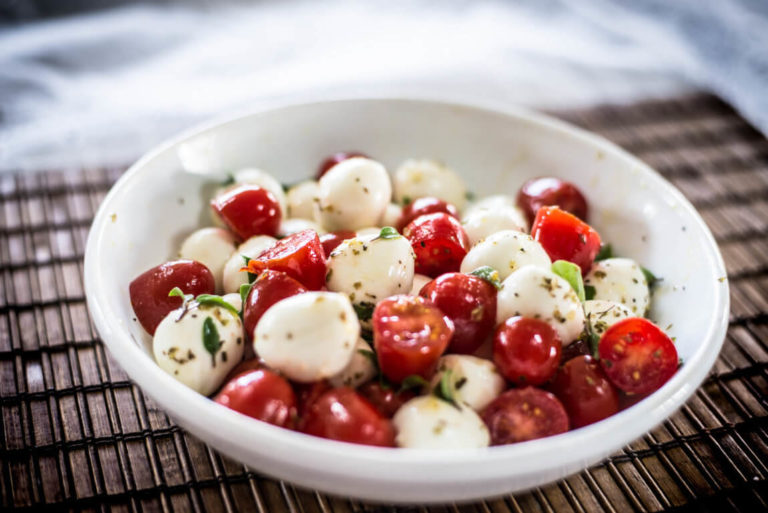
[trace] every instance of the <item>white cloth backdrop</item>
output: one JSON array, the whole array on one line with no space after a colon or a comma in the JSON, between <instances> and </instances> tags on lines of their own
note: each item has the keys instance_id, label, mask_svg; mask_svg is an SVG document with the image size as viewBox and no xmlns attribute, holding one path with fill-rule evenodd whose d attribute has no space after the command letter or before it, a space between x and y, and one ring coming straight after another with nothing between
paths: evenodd
<instances>
[{"instance_id":1,"label":"white cloth backdrop","mask_svg":"<svg viewBox=\"0 0 768 513\"><path fill-rule=\"evenodd\" d=\"M128 163L164 138L211 116L281 101L306 98L381 95L403 95L551 107L581 106L599 102L618 102L683 92L697 86L709 86L736 104L764 130L768 129L768 98L764 95L768 65L768 27L764 3L751 4L748 0L716 2L634 2L600 0L488 1L428 0L404 2L396 0L373 1L331 0L323 2L305 1L156 6L142 5L4 29L0 33L0 172Z\"/></svg>"}]
</instances>

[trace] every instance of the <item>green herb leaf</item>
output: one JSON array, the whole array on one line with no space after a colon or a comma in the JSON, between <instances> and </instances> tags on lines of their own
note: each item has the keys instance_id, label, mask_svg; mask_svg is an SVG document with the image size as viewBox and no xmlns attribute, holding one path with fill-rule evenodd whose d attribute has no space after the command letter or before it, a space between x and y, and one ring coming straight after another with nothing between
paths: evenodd
<instances>
[{"instance_id":1,"label":"green herb leaf","mask_svg":"<svg viewBox=\"0 0 768 513\"><path fill-rule=\"evenodd\" d=\"M244 312L245 304L246 304L246 300L251 289L253 284L249 283L250 284L242 284L239 289L240 296L242 305L241 309L241 313Z\"/></svg>"},{"instance_id":2,"label":"green herb leaf","mask_svg":"<svg viewBox=\"0 0 768 513\"><path fill-rule=\"evenodd\" d=\"M461 409L455 397L455 386L452 379L453 372L451 369L444 370L438 385L433 392L439 398L449 403L457 409Z\"/></svg>"},{"instance_id":3,"label":"green herb leaf","mask_svg":"<svg viewBox=\"0 0 768 513\"><path fill-rule=\"evenodd\" d=\"M644 267L640 267L643 273L648 284L649 288L655 286L660 280L661 282L661 278L657 278L651 271Z\"/></svg>"},{"instance_id":4,"label":"green herb leaf","mask_svg":"<svg viewBox=\"0 0 768 513\"><path fill-rule=\"evenodd\" d=\"M414 375L407 376L402 382L397 394L399 394L407 390L416 389L421 389L425 388L429 386L429 382L419 375Z\"/></svg>"},{"instance_id":5,"label":"green herb leaf","mask_svg":"<svg viewBox=\"0 0 768 513\"><path fill-rule=\"evenodd\" d=\"M408 205L412 202L412 198L408 196L404 196L402 199L402 202L403 206L407 206Z\"/></svg>"},{"instance_id":6,"label":"green herb leaf","mask_svg":"<svg viewBox=\"0 0 768 513\"><path fill-rule=\"evenodd\" d=\"M178 287L175 287L169 292L168 297L180 297L185 303L189 301L193 298L193 295L189 294L184 294L182 290Z\"/></svg>"},{"instance_id":7,"label":"green herb leaf","mask_svg":"<svg viewBox=\"0 0 768 513\"><path fill-rule=\"evenodd\" d=\"M256 279L257 275L253 273L249 272L247 272L247 274L248 282L252 284ZM249 257L241 254L241 256L245 262L245 266L248 266L250 261L253 259Z\"/></svg>"},{"instance_id":8,"label":"green herb leaf","mask_svg":"<svg viewBox=\"0 0 768 513\"><path fill-rule=\"evenodd\" d=\"M378 370L378 361L376 355L373 351L366 349L358 349L357 352L362 355L366 357L377 370Z\"/></svg>"},{"instance_id":9,"label":"green herb leaf","mask_svg":"<svg viewBox=\"0 0 768 513\"><path fill-rule=\"evenodd\" d=\"M213 361L213 365L215 368L215 356L221 347L223 342L220 339L219 333L215 323L212 317L206 317L203 323L202 332L202 337L203 345L206 351L211 354Z\"/></svg>"},{"instance_id":10,"label":"green herb leaf","mask_svg":"<svg viewBox=\"0 0 768 513\"><path fill-rule=\"evenodd\" d=\"M476 276L488 282L492 285L498 290L502 289L500 277L498 271L489 266L482 266L469 273L471 275Z\"/></svg>"},{"instance_id":11,"label":"green herb leaf","mask_svg":"<svg viewBox=\"0 0 768 513\"><path fill-rule=\"evenodd\" d=\"M595 261L599 261L604 260L609 258L613 258L613 252L611 244L602 244L595 258Z\"/></svg>"},{"instance_id":12,"label":"green herb leaf","mask_svg":"<svg viewBox=\"0 0 768 513\"><path fill-rule=\"evenodd\" d=\"M358 304L356 303L352 305L357 315L359 320L363 321L367 321L371 319L375 305L375 304L368 302L362 302Z\"/></svg>"},{"instance_id":13,"label":"green herb leaf","mask_svg":"<svg viewBox=\"0 0 768 513\"><path fill-rule=\"evenodd\" d=\"M585 300L593 300L596 294L596 290L594 286L590 285L584 285L585 296Z\"/></svg>"},{"instance_id":14,"label":"green herb leaf","mask_svg":"<svg viewBox=\"0 0 768 513\"><path fill-rule=\"evenodd\" d=\"M563 260L558 260L553 263L551 268L554 273L568 281L576 293L580 301L584 303L586 295L580 267L570 262Z\"/></svg>"},{"instance_id":15,"label":"green herb leaf","mask_svg":"<svg viewBox=\"0 0 768 513\"><path fill-rule=\"evenodd\" d=\"M586 335L585 340L588 344L590 348L591 355L594 359L599 360L598 346L601 338L592 328L590 316L587 317L585 324L585 330L584 334Z\"/></svg>"},{"instance_id":16,"label":"green herb leaf","mask_svg":"<svg viewBox=\"0 0 768 513\"><path fill-rule=\"evenodd\" d=\"M225 187L232 185L235 183L235 179L234 175L230 173L224 181L220 182L220 186Z\"/></svg>"},{"instance_id":17,"label":"green herb leaf","mask_svg":"<svg viewBox=\"0 0 768 513\"><path fill-rule=\"evenodd\" d=\"M465 193L465 197L467 201L472 202L476 197L475 193L471 191L466 191Z\"/></svg>"},{"instance_id":18,"label":"green herb leaf","mask_svg":"<svg viewBox=\"0 0 768 513\"><path fill-rule=\"evenodd\" d=\"M239 311L232 305L226 301L220 296L207 294L201 294L195 298L196 302L200 305L213 306L218 306L223 308L232 313L235 317L239 317Z\"/></svg>"},{"instance_id":19,"label":"green herb leaf","mask_svg":"<svg viewBox=\"0 0 768 513\"><path fill-rule=\"evenodd\" d=\"M378 238L385 239L392 239L397 238L401 236L395 228L388 226L382 228Z\"/></svg>"}]
</instances>

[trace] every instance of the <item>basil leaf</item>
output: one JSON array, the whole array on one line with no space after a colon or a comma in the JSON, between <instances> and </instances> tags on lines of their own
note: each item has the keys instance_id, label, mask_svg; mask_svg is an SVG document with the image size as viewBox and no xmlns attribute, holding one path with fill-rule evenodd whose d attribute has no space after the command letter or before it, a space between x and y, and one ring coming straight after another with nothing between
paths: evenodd
<instances>
[{"instance_id":1,"label":"basil leaf","mask_svg":"<svg viewBox=\"0 0 768 513\"><path fill-rule=\"evenodd\" d=\"M388 226L382 228L378 237L382 239L392 239L397 238L401 236L395 228Z\"/></svg>"},{"instance_id":2,"label":"basil leaf","mask_svg":"<svg viewBox=\"0 0 768 513\"><path fill-rule=\"evenodd\" d=\"M185 303L192 299L194 295L188 294L184 294L182 290L178 287L175 287L169 292L168 297L180 297Z\"/></svg>"},{"instance_id":3,"label":"basil leaf","mask_svg":"<svg viewBox=\"0 0 768 513\"><path fill-rule=\"evenodd\" d=\"M500 277L498 271L489 266L483 266L476 269L469 274L480 278L486 281L492 285L498 290L502 289Z\"/></svg>"},{"instance_id":4,"label":"basil leaf","mask_svg":"<svg viewBox=\"0 0 768 513\"><path fill-rule=\"evenodd\" d=\"M594 286L590 285L584 285L585 295L585 300L593 300L596 294L596 290Z\"/></svg>"},{"instance_id":5,"label":"basil leaf","mask_svg":"<svg viewBox=\"0 0 768 513\"><path fill-rule=\"evenodd\" d=\"M590 320L591 314L587 316L585 324L585 330L584 334L586 335L585 340L589 346L591 355L595 360L599 360L598 346L601 338L592 328L591 319Z\"/></svg>"},{"instance_id":6,"label":"basil leaf","mask_svg":"<svg viewBox=\"0 0 768 513\"><path fill-rule=\"evenodd\" d=\"M595 261L599 261L604 260L609 258L613 258L613 252L611 244L602 244L594 260Z\"/></svg>"},{"instance_id":7,"label":"basil leaf","mask_svg":"<svg viewBox=\"0 0 768 513\"><path fill-rule=\"evenodd\" d=\"M419 375L414 374L407 377L402 381L398 394L411 389L421 389L425 388L429 386L429 382Z\"/></svg>"},{"instance_id":8,"label":"basil leaf","mask_svg":"<svg viewBox=\"0 0 768 513\"><path fill-rule=\"evenodd\" d=\"M657 278L651 271L644 267L640 267L643 273L648 284L648 288L655 286L660 280L661 282L661 278Z\"/></svg>"},{"instance_id":9,"label":"basil leaf","mask_svg":"<svg viewBox=\"0 0 768 513\"><path fill-rule=\"evenodd\" d=\"M253 273L249 272L247 272L248 283L253 283L257 277L257 275ZM246 268L247 267L252 259L252 258L249 257L241 254L241 256L244 260Z\"/></svg>"},{"instance_id":10,"label":"basil leaf","mask_svg":"<svg viewBox=\"0 0 768 513\"><path fill-rule=\"evenodd\" d=\"M455 387L452 380L453 371L450 369L446 369L443 373L437 387L435 388L434 393L437 397L449 403L457 409L461 409L455 398Z\"/></svg>"},{"instance_id":11,"label":"basil leaf","mask_svg":"<svg viewBox=\"0 0 768 513\"><path fill-rule=\"evenodd\" d=\"M218 184L222 187L224 187L232 185L236 182L235 179L234 175L230 173L231 174L228 174L226 179Z\"/></svg>"},{"instance_id":12,"label":"basil leaf","mask_svg":"<svg viewBox=\"0 0 768 513\"><path fill-rule=\"evenodd\" d=\"M404 196L402 199L402 205L405 206L409 205L412 201L412 198L408 196Z\"/></svg>"},{"instance_id":13,"label":"basil leaf","mask_svg":"<svg viewBox=\"0 0 768 513\"><path fill-rule=\"evenodd\" d=\"M212 317L206 317L203 323L202 332L202 337L203 345L206 351L212 355L213 365L215 368L215 356L221 347L223 343L220 339L219 333L215 323Z\"/></svg>"},{"instance_id":14,"label":"basil leaf","mask_svg":"<svg viewBox=\"0 0 768 513\"><path fill-rule=\"evenodd\" d=\"M241 313L244 312L246 301L247 298L253 285L252 282L248 284L242 284L239 289L239 292L242 304L241 309Z\"/></svg>"},{"instance_id":15,"label":"basil leaf","mask_svg":"<svg viewBox=\"0 0 768 513\"><path fill-rule=\"evenodd\" d=\"M362 355L366 357L377 370L378 370L378 361L376 356L374 352L370 350L366 349L358 349L357 352Z\"/></svg>"},{"instance_id":16,"label":"basil leaf","mask_svg":"<svg viewBox=\"0 0 768 513\"><path fill-rule=\"evenodd\" d=\"M232 305L224 300L221 296L206 294L201 294L195 299L197 303L201 305L218 306L224 308L234 315L235 317L239 317L239 311Z\"/></svg>"},{"instance_id":17,"label":"basil leaf","mask_svg":"<svg viewBox=\"0 0 768 513\"><path fill-rule=\"evenodd\" d=\"M367 321L371 319L375 306L375 304L368 302L362 302L358 304L356 302L352 305L356 313L359 320L363 321Z\"/></svg>"},{"instance_id":18,"label":"basil leaf","mask_svg":"<svg viewBox=\"0 0 768 513\"><path fill-rule=\"evenodd\" d=\"M576 293L581 302L585 302L585 290L580 267L570 262L563 260L558 260L553 263L551 268L554 273L568 281Z\"/></svg>"}]
</instances>

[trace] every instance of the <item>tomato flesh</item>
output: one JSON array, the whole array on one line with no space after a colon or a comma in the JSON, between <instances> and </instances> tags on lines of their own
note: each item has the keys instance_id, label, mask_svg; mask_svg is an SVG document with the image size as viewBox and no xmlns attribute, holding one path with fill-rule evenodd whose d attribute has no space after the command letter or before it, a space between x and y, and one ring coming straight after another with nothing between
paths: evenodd
<instances>
[{"instance_id":1,"label":"tomato flesh","mask_svg":"<svg viewBox=\"0 0 768 513\"><path fill-rule=\"evenodd\" d=\"M388 447L394 447L394 429L390 421L386 418L370 403L351 388L345 387L330 390L319 397L308 407L302 422L302 432L324 438L351 443Z\"/></svg>"},{"instance_id":2,"label":"tomato flesh","mask_svg":"<svg viewBox=\"0 0 768 513\"><path fill-rule=\"evenodd\" d=\"M418 375L426 379L432 375L437 365L438 360L446 349L454 331L453 323L440 309L423 297L401 295L384 299L377 304L372 317L373 321L374 344L381 372L392 382L399 383L409 376Z\"/></svg>"},{"instance_id":3,"label":"tomato flesh","mask_svg":"<svg viewBox=\"0 0 768 513\"><path fill-rule=\"evenodd\" d=\"M289 383L279 375L267 369L258 369L242 373L227 383L214 398L216 402L250 417L282 427L292 427L296 412L296 401L294 393Z\"/></svg>"},{"instance_id":4,"label":"tomato flesh","mask_svg":"<svg viewBox=\"0 0 768 513\"><path fill-rule=\"evenodd\" d=\"M533 224L531 234L543 247L553 262L557 260L567 260L579 266L584 274L588 272L596 256L600 249L601 241L599 234L586 223L575 216L555 206L540 208Z\"/></svg>"},{"instance_id":5,"label":"tomato flesh","mask_svg":"<svg viewBox=\"0 0 768 513\"><path fill-rule=\"evenodd\" d=\"M332 251L345 240L356 237L356 232L351 230L340 230L338 231L330 232L320 236L320 241L322 245L326 259L329 258Z\"/></svg>"},{"instance_id":6,"label":"tomato flesh","mask_svg":"<svg viewBox=\"0 0 768 513\"><path fill-rule=\"evenodd\" d=\"M356 157L370 158L363 153L351 151L353 152L338 152L331 155L322 161L318 168L316 175L316 179L319 179L333 167L337 164L345 160Z\"/></svg>"},{"instance_id":7,"label":"tomato flesh","mask_svg":"<svg viewBox=\"0 0 768 513\"><path fill-rule=\"evenodd\" d=\"M183 300L179 297L168 297L169 292L177 286L186 294L191 294L195 296L202 294L213 294L215 290L215 280L209 269L201 263L193 260L178 260L165 263L148 270L137 277L130 283L129 288L130 301L137 319L145 330L152 335L162 320L172 311L181 307Z\"/></svg>"},{"instance_id":8,"label":"tomato flesh","mask_svg":"<svg viewBox=\"0 0 768 513\"><path fill-rule=\"evenodd\" d=\"M383 386L379 381L371 381L359 387L359 393L364 397L384 416L388 418L392 418L402 405L417 395L411 390L404 390L400 393L396 388Z\"/></svg>"},{"instance_id":9,"label":"tomato flesh","mask_svg":"<svg viewBox=\"0 0 768 513\"><path fill-rule=\"evenodd\" d=\"M299 282L310 290L319 290L325 285L326 266L324 252L317 233L313 230L307 229L288 236L280 240L248 263L248 269L250 273L258 274L267 269L284 272Z\"/></svg>"},{"instance_id":10,"label":"tomato flesh","mask_svg":"<svg viewBox=\"0 0 768 513\"><path fill-rule=\"evenodd\" d=\"M410 242L416 256L415 272L432 277L449 272L454 272L459 270L461 262L466 255L470 246L468 236L458 220L443 212L420 216L404 227L403 234Z\"/></svg>"},{"instance_id":11,"label":"tomato flesh","mask_svg":"<svg viewBox=\"0 0 768 513\"><path fill-rule=\"evenodd\" d=\"M537 319L521 317L511 317L497 327L494 338L493 360L504 376L511 382L519 386L538 385L545 383L555 374L561 358L562 344L555 330L547 323Z\"/></svg>"},{"instance_id":12,"label":"tomato flesh","mask_svg":"<svg viewBox=\"0 0 768 513\"><path fill-rule=\"evenodd\" d=\"M421 216L440 212L445 213L459 220L459 213L455 206L443 200L433 197L421 197L414 200L404 207L400 218L396 227L401 233L403 229L415 219Z\"/></svg>"},{"instance_id":13,"label":"tomato flesh","mask_svg":"<svg viewBox=\"0 0 768 513\"><path fill-rule=\"evenodd\" d=\"M496 290L493 285L478 277L461 273L446 273L428 283L421 289L420 295L428 299L440 309L454 323L454 333L447 350L452 353L469 354L474 353L493 330L496 319Z\"/></svg>"},{"instance_id":14,"label":"tomato flesh","mask_svg":"<svg viewBox=\"0 0 768 513\"><path fill-rule=\"evenodd\" d=\"M572 428L579 428L607 418L619 411L619 395L597 361L590 356L578 356L565 363L558 371L549 388L560 400L568 413Z\"/></svg>"},{"instance_id":15,"label":"tomato flesh","mask_svg":"<svg viewBox=\"0 0 768 513\"><path fill-rule=\"evenodd\" d=\"M598 347L600 362L606 374L613 384L625 392L633 394L646 394L657 390L674 375L678 367L678 355L674 344L666 334L649 320L642 318L628 318L614 324L602 335Z\"/></svg>"},{"instance_id":16,"label":"tomato flesh","mask_svg":"<svg viewBox=\"0 0 768 513\"><path fill-rule=\"evenodd\" d=\"M580 190L572 183L552 177L542 177L529 180L519 190L516 201L518 206L525 214L529 224L533 222L539 209L545 206L557 206L563 210L568 212L585 221L588 217L588 204Z\"/></svg>"},{"instance_id":17,"label":"tomato flesh","mask_svg":"<svg viewBox=\"0 0 768 513\"><path fill-rule=\"evenodd\" d=\"M562 404L553 394L534 387L527 387L518 389L510 389L500 395L482 411L481 416L489 430L491 438L491 445L502 445L526 441L554 435L566 432L569 427L568 416Z\"/></svg>"},{"instance_id":18,"label":"tomato flesh","mask_svg":"<svg viewBox=\"0 0 768 513\"><path fill-rule=\"evenodd\" d=\"M245 240L256 235L264 235L275 236L278 231L282 217L279 203L273 194L264 188L254 185L245 184L233 188L215 197L211 202L211 207L221 218L224 222L240 239Z\"/></svg>"},{"instance_id":19,"label":"tomato flesh","mask_svg":"<svg viewBox=\"0 0 768 513\"><path fill-rule=\"evenodd\" d=\"M252 285L243 307L243 323L247 336L251 339L257 324L265 311L280 300L302 293L307 292L307 288L286 273L268 269L258 275Z\"/></svg>"}]
</instances>

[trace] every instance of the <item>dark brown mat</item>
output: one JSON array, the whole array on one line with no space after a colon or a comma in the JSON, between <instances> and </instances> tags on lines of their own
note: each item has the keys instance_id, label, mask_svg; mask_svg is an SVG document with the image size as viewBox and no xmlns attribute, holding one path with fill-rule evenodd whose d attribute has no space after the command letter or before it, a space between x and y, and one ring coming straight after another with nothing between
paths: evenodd
<instances>
[{"instance_id":1,"label":"dark brown mat","mask_svg":"<svg viewBox=\"0 0 768 513\"><path fill-rule=\"evenodd\" d=\"M692 200L717 237L727 264L732 298L731 326L724 349L710 376L685 407L662 425L602 463L562 481L522 494L470 505L423 508L388 508L323 496L262 477L221 456L177 427L129 381L105 350L88 318L81 277L85 239L94 211L122 169L91 169L69 174L58 172L0 177L0 486L3 511L17 507L33 510L199 511L324 512L377 511L529 512L656 511L675 509L754 512L768 509L768 191L768 141L722 101L704 94L677 99L559 113L562 117L605 135L657 168Z\"/></svg>"}]
</instances>

